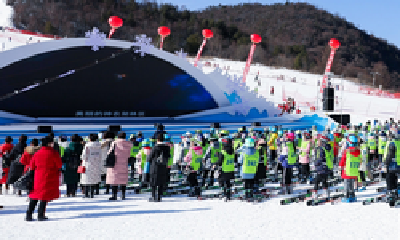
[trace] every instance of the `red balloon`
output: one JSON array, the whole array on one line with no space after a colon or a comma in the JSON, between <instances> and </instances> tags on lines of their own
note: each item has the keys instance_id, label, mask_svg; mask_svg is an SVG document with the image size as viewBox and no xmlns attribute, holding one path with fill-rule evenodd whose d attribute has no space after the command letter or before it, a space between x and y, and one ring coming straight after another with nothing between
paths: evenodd
<instances>
[{"instance_id":1,"label":"red balloon","mask_svg":"<svg viewBox=\"0 0 400 240\"><path fill-rule=\"evenodd\" d=\"M340 43L337 39L333 38L329 41L331 42L329 43L331 48L332 48L336 49L340 47Z\"/></svg>"},{"instance_id":2,"label":"red balloon","mask_svg":"<svg viewBox=\"0 0 400 240\"><path fill-rule=\"evenodd\" d=\"M171 32L169 28L164 26L162 26L158 28L158 34L162 36L166 36L170 35Z\"/></svg>"},{"instance_id":3,"label":"red balloon","mask_svg":"<svg viewBox=\"0 0 400 240\"><path fill-rule=\"evenodd\" d=\"M123 20L120 18L116 16L111 16L109 19L109 23L111 27L116 28L121 27L123 24Z\"/></svg>"},{"instance_id":4,"label":"red balloon","mask_svg":"<svg viewBox=\"0 0 400 240\"><path fill-rule=\"evenodd\" d=\"M254 34L252 34L251 37L251 41L254 43L260 43L262 39L260 35Z\"/></svg>"},{"instance_id":5,"label":"red balloon","mask_svg":"<svg viewBox=\"0 0 400 240\"><path fill-rule=\"evenodd\" d=\"M203 37L208 38L212 38L213 36L213 32L209 29L203 29L202 31Z\"/></svg>"}]
</instances>

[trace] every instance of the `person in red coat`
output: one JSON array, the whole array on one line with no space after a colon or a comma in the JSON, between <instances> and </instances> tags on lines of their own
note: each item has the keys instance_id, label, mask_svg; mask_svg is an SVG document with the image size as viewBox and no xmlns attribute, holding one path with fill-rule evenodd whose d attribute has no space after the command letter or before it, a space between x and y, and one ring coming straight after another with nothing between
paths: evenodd
<instances>
[{"instance_id":1,"label":"person in red coat","mask_svg":"<svg viewBox=\"0 0 400 240\"><path fill-rule=\"evenodd\" d=\"M10 185L6 184L8 176L10 166L11 162L7 161L4 158L2 164L1 162L3 169L3 176L0 176L0 194L2 194L2 184L5 184L6 193L8 192L9 186ZM12 145L13 140L11 136L7 136L5 140L5 144L3 144L0 148L0 156L3 158L5 154L6 154L10 153L14 146L13 143Z\"/></svg>"},{"instance_id":2,"label":"person in red coat","mask_svg":"<svg viewBox=\"0 0 400 240\"><path fill-rule=\"evenodd\" d=\"M38 212L38 220L41 221L47 220L47 217L44 216L45 211L47 202L59 198L60 194L59 185L59 179L61 172L62 165L62 161L60 156L56 150L54 150L53 145L54 143L52 137L47 137L42 139L42 147L33 157L30 164L30 169L35 171L34 175L34 179L33 190L29 193L30 202L27 210L26 217L26 221L32 221L32 215L34 211L39 200L40 202Z\"/></svg>"}]
</instances>

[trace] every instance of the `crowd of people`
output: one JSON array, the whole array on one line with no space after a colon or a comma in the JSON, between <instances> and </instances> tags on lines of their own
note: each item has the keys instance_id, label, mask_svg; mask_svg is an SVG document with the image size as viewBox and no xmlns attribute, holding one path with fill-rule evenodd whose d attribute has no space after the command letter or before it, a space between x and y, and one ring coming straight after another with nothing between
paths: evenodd
<instances>
[{"instance_id":1,"label":"crowd of people","mask_svg":"<svg viewBox=\"0 0 400 240\"><path fill-rule=\"evenodd\" d=\"M60 197L60 185L66 184L66 197L76 197L79 183L84 198L93 198L100 193L100 185L104 184L105 194L111 194L110 201L116 201L120 189L121 199L125 200L126 188L129 180L135 173L139 174L142 184L136 188L137 192L146 185L151 186L152 193L149 201L161 203L163 194L171 178L171 168L175 167L180 171L185 173L190 187L189 196L201 198L203 186L214 186L215 176L226 202L232 199L231 187L237 171L244 184L245 191L244 198L251 200L267 176L267 169L275 169L273 181L281 183L281 194L293 194L294 167L299 169L298 179L301 184L313 184L313 198L318 199L317 191L321 188L325 190L325 197L330 198L328 180L337 177L334 170L341 170L341 177L344 181L346 202L356 202L355 191L365 189L367 180L374 181L373 171L379 169L384 171L382 178L386 178L387 192L392 202L398 199L398 175L400 171L400 124L392 120L382 123L376 121L358 125L341 126L336 129L327 129L318 132L316 128L295 131L277 126L266 128L262 131L244 127L233 133L212 128L206 134L199 130L193 134L188 132L181 137L181 142L174 143L161 124L153 136L145 139L141 132L127 136L125 132L116 133L108 131L100 134L91 134L85 139L76 134L70 137L60 136L56 140L53 133L42 139L32 139L28 147L28 136L22 135L15 146L11 137L6 137L5 142L0 148L0 153L2 157L0 187L0 194L8 194L9 186L14 183L14 194L21 195L21 191L27 191L29 204L26 214L26 221L32 221L32 215L38 203L38 220L43 221L47 219L45 213L47 204ZM17 170L16 163L24 167L20 174ZM283 173L280 181L278 177L279 172ZM179 146L180 152L173 150Z\"/></svg>"}]
</instances>

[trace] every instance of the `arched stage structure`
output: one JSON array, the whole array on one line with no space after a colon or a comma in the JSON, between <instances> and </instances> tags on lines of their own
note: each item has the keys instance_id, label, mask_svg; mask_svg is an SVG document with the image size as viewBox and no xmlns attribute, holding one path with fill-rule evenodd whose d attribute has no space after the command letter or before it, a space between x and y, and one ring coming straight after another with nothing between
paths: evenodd
<instances>
[{"instance_id":1,"label":"arched stage structure","mask_svg":"<svg viewBox=\"0 0 400 240\"><path fill-rule=\"evenodd\" d=\"M240 94L227 91L227 78L218 70L208 74L193 66L186 60L164 51L151 47L143 58L133 50L141 48L140 43L106 39L104 47L95 52L86 44L87 38L64 38L64 39L41 42L20 46L0 53L0 96L7 96L0 100L0 124L36 123L57 124L114 124L168 122L187 122L204 123L215 122L228 123L251 122L268 122L272 124L290 122L296 122L302 125L314 125L315 120L301 121L306 116L298 115L275 117L279 111L272 103L257 97L254 93L242 90ZM235 110L238 105L233 104L232 99L245 100L250 108L244 116ZM325 117L315 116L323 124L327 123Z\"/></svg>"}]
</instances>

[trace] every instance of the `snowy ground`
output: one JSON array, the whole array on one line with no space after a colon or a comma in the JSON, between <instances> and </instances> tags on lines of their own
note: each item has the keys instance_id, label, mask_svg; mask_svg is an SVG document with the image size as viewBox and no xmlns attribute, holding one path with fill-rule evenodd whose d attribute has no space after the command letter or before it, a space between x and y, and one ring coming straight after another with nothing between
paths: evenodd
<instances>
[{"instance_id":1,"label":"snowy ground","mask_svg":"<svg viewBox=\"0 0 400 240\"><path fill-rule=\"evenodd\" d=\"M266 202L254 204L236 201L226 203L220 200L208 200L200 201L183 196L164 198L162 203L151 203L147 201L149 194L128 194L125 201L108 202L109 195L101 195L89 200L80 197L72 198L63 197L49 204L46 214L52 221L46 222L25 222L24 217L27 206L26 197L18 197L11 195L0 195L0 203L6 207L0 213L1 239L23 239L29 236L29 239L160 239L398 239L399 233L399 209L389 208L387 204L377 203L367 206L361 204L362 199L377 195L375 188L384 184L368 187L366 192L357 193L358 203L340 203L336 205L307 206L303 203L295 203L284 207L279 204L279 198L274 198ZM61 192L65 192L64 185ZM38 218L35 212L34 218Z\"/></svg>"}]
</instances>

